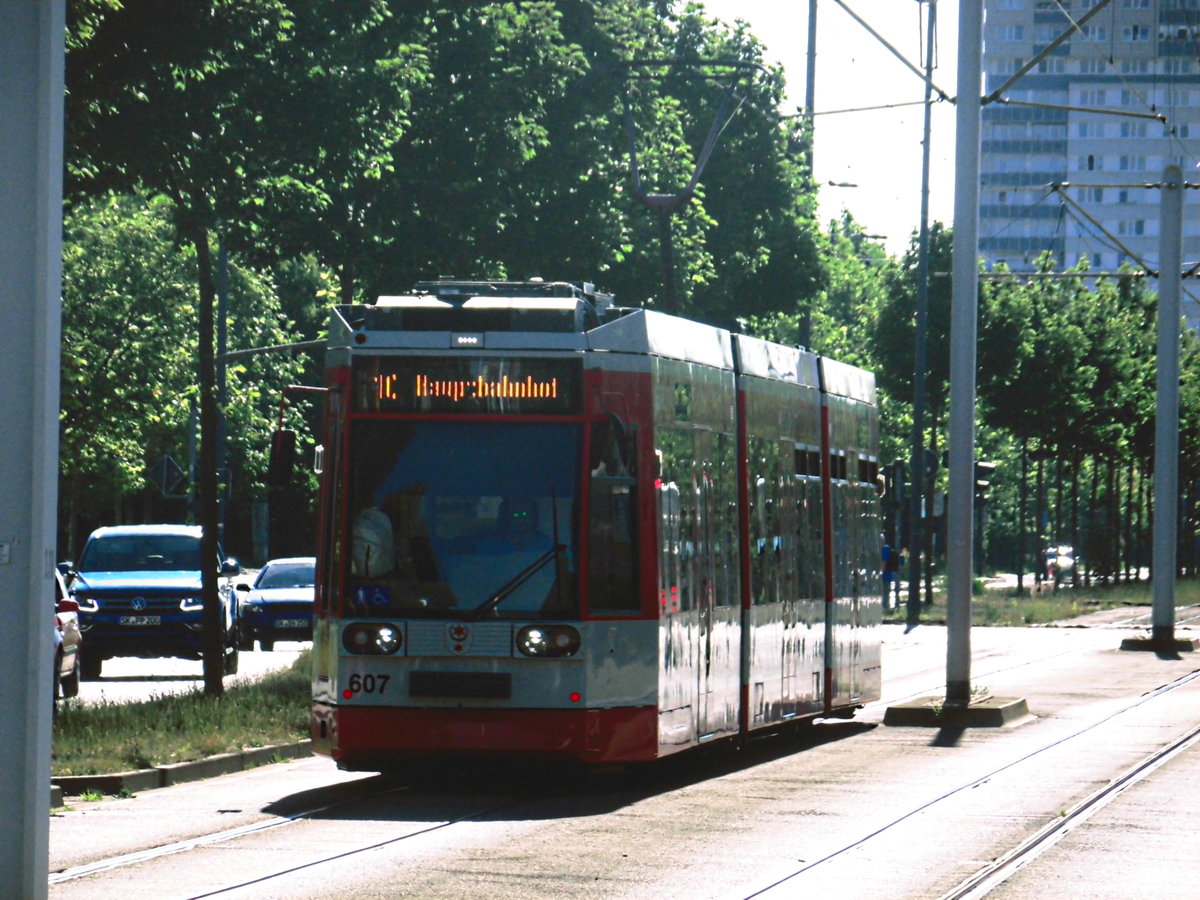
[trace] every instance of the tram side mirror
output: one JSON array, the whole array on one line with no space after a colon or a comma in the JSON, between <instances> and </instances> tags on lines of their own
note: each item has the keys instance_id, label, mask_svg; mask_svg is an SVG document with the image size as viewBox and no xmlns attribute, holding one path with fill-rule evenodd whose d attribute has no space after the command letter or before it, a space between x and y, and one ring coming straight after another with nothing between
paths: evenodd
<instances>
[{"instance_id":1,"label":"tram side mirror","mask_svg":"<svg viewBox=\"0 0 1200 900\"><path fill-rule=\"evenodd\" d=\"M266 478L266 483L269 487L282 488L290 484L294 470L296 455L296 432L288 429L280 429L273 432L270 456Z\"/></svg>"}]
</instances>

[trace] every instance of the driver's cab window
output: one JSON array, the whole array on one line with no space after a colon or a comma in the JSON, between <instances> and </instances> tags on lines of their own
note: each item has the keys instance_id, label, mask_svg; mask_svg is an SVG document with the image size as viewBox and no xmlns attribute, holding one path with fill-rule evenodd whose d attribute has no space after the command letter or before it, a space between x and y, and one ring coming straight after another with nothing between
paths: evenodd
<instances>
[{"instance_id":1,"label":"driver's cab window","mask_svg":"<svg viewBox=\"0 0 1200 900\"><path fill-rule=\"evenodd\" d=\"M354 496L349 601L367 611L407 612L427 616L493 613L498 616L560 615L577 610L576 544L577 427L555 424L519 424L499 426L456 422L363 422L355 433Z\"/></svg>"}]
</instances>

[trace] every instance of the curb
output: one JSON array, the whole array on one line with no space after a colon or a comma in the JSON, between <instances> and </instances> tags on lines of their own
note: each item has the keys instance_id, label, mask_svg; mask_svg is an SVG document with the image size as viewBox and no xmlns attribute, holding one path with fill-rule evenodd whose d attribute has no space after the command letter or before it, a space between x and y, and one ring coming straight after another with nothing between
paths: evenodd
<instances>
[{"instance_id":1,"label":"curb","mask_svg":"<svg viewBox=\"0 0 1200 900\"><path fill-rule=\"evenodd\" d=\"M1033 720L1024 698L1004 698L988 697L970 702L966 708L943 707L944 697L927 697L887 707L884 718L884 725L898 727L976 728L1019 726Z\"/></svg>"},{"instance_id":2,"label":"curb","mask_svg":"<svg viewBox=\"0 0 1200 900\"><path fill-rule=\"evenodd\" d=\"M51 807L62 807L64 796L78 796L86 792L97 792L108 795L129 794L248 770L279 760L290 760L310 756L312 752L310 739L295 743L252 748L197 760L120 773L76 776L56 776L51 778Z\"/></svg>"}]
</instances>

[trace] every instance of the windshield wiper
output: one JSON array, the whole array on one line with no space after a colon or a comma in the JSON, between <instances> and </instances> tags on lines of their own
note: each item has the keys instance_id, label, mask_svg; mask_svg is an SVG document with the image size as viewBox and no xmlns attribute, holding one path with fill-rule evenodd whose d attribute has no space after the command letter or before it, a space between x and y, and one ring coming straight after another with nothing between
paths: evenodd
<instances>
[{"instance_id":1,"label":"windshield wiper","mask_svg":"<svg viewBox=\"0 0 1200 900\"><path fill-rule=\"evenodd\" d=\"M547 565L552 561L557 560L560 553L566 549L565 545L555 544L522 570L502 585L490 596L463 617L467 620L476 620L491 612Z\"/></svg>"}]
</instances>

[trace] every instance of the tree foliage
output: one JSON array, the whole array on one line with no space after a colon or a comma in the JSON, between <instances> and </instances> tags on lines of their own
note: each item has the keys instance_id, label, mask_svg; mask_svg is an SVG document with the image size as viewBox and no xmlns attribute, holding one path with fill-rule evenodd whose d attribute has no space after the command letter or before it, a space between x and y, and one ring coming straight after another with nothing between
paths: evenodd
<instances>
[{"instance_id":1,"label":"tree foliage","mask_svg":"<svg viewBox=\"0 0 1200 900\"><path fill-rule=\"evenodd\" d=\"M70 203L64 221L63 356L61 402L62 543L65 551L74 553L93 526L136 518L149 510L160 517L183 519L188 515L186 496L164 497L164 491L186 492L188 485L161 485L155 473L168 455L187 474L197 398L195 345L185 338L194 333L197 300L195 255L176 241L172 202L163 196L107 195ZM230 468L237 473L233 487L249 501L262 498L257 483L265 465L263 447L281 386L297 378L303 359L278 356L254 356L230 365L226 424ZM229 329L231 350L282 344L298 339L295 322L282 308L276 287L265 275L237 264L236 258L229 271ZM313 285L297 279L304 293L313 293ZM232 535L244 534L244 523L231 529Z\"/></svg>"}]
</instances>

